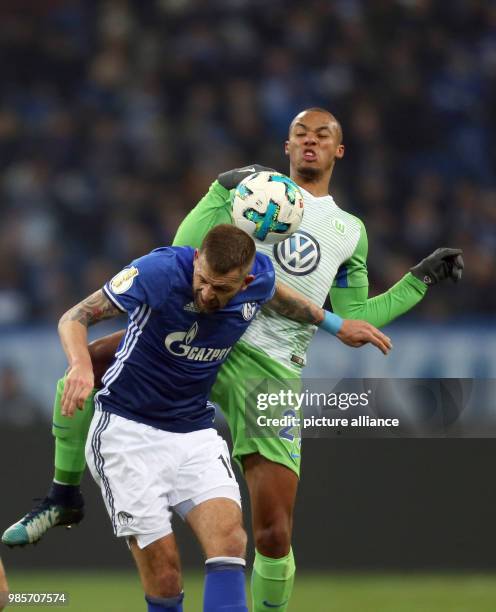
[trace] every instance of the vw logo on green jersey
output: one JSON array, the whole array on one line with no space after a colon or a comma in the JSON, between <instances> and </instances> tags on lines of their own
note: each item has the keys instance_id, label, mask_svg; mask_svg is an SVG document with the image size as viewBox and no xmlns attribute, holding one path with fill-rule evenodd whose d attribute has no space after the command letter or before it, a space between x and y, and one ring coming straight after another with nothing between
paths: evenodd
<instances>
[{"instance_id":1,"label":"vw logo on green jersey","mask_svg":"<svg viewBox=\"0 0 496 612\"><path fill-rule=\"evenodd\" d=\"M315 270L319 264L321 255L320 246L317 240L305 231L298 231L282 242L275 245L273 250L274 258L284 271L293 275L300 276L309 274Z\"/></svg>"}]
</instances>

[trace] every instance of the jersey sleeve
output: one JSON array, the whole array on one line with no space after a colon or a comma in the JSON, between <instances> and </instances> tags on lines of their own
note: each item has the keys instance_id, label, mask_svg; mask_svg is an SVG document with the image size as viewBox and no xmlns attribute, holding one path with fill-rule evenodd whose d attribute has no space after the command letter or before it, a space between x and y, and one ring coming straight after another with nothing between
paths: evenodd
<instances>
[{"instance_id":1,"label":"jersey sleeve","mask_svg":"<svg viewBox=\"0 0 496 612\"><path fill-rule=\"evenodd\" d=\"M362 221L355 217L360 226L360 235L354 251L351 257L340 266L333 283L333 287L343 288L356 287L368 287L368 272L367 267L368 245L368 239L366 229Z\"/></svg>"},{"instance_id":2,"label":"jersey sleeve","mask_svg":"<svg viewBox=\"0 0 496 612\"><path fill-rule=\"evenodd\" d=\"M360 235L357 245L353 254L339 269L330 292L330 298L333 310L337 314L343 318L364 320L378 327L382 327L408 311L421 301L427 290L427 286L409 272L402 279L387 291L373 298L368 298L369 287L367 266L368 242L365 226L360 219L361 229Z\"/></svg>"},{"instance_id":3,"label":"jersey sleeve","mask_svg":"<svg viewBox=\"0 0 496 612\"><path fill-rule=\"evenodd\" d=\"M330 294L331 304L335 313L344 318L365 320L378 328L386 325L407 312L422 300L427 290L427 286L410 273L408 273L387 291L372 298L368 298L368 287L347 288L343 289L333 287Z\"/></svg>"},{"instance_id":4,"label":"jersey sleeve","mask_svg":"<svg viewBox=\"0 0 496 612\"><path fill-rule=\"evenodd\" d=\"M171 284L171 278L174 273L176 257L172 249L162 248L135 260L116 275L103 287L104 293L115 306L124 312L131 313L137 308L145 304L156 310L161 309L169 296Z\"/></svg>"},{"instance_id":5,"label":"jersey sleeve","mask_svg":"<svg viewBox=\"0 0 496 612\"><path fill-rule=\"evenodd\" d=\"M231 207L231 196L230 191L223 187L218 181L214 181L210 187L208 192L188 214L180 224L173 242L173 246L191 246L196 248L200 247L203 240L208 231L217 225L225 223L232 224Z\"/></svg>"},{"instance_id":6,"label":"jersey sleeve","mask_svg":"<svg viewBox=\"0 0 496 612\"><path fill-rule=\"evenodd\" d=\"M260 302L261 306L262 305L270 301L274 296L276 288L276 282L275 271L271 274L267 272L265 280L267 290L265 295Z\"/></svg>"},{"instance_id":7,"label":"jersey sleeve","mask_svg":"<svg viewBox=\"0 0 496 612\"><path fill-rule=\"evenodd\" d=\"M261 253L256 253L257 264L261 270L258 273L258 277L260 281L262 296L260 300L261 305L271 300L274 296L276 288L276 279L275 270L272 261L268 256Z\"/></svg>"},{"instance_id":8,"label":"jersey sleeve","mask_svg":"<svg viewBox=\"0 0 496 612\"><path fill-rule=\"evenodd\" d=\"M262 305L271 300L274 295L276 287L276 277L273 263L269 257L257 251L254 265L251 272L256 277L248 287L247 294L242 294L241 300L245 301L250 301L257 302Z\"/></svg>"}]
</instances>

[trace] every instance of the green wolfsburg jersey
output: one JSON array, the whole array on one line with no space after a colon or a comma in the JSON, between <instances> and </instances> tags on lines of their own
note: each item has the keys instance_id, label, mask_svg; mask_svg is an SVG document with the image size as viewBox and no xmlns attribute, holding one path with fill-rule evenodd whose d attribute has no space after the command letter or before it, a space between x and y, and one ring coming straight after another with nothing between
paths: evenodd
<instances>
[{"instance_id":1,"label":"green wolfsburg jersey","mask_svg":"<svg viewBox=\"0 0 496 612\"><path fill-rule=\"evenodd\" d=\"M292 237L276 245L257 244L257 250L271 257L276 271L277 279L297 290L319 306L323 305L341 265L352 258L360 244L362 225L359 220L338 207L331 196L316 197L301 188L305 204L303 220L299 229ZM306 352L316 330L316 326L297 323L265 307L242 337L244 341L260 349L286 366L298 369L305 365ZM354 281L367 284L366 271L361 281L356 273Z\"/></svg>"},{"instance_id":2,"label":"green wolfsburg jersey","mask_svg":"<svg viewBox=\"0 0 496 612\"><path fill-rule=\"evenodd\" d=\"M302 293L321 307L329 293L334 310L344 318L364 319L377 326L384 325L411 308L422 299L427 289L426 285L408 273L384 294L368 299L368 277L366 263L368 246L365 228L360 219L338 208L331 195L317 198L302 188L305 205L303 221L299 230L291 237L275 246L257 243L257 249L271 257L278 279ZM315 326L296 323L265 307L244 334L242 340L256 347L283 364L297 371L305 364L305 355L309 344L316 330ZM212 227L221 223L232 223L230 192L215 181L209 191L181 223L173 244L199 247L204 237Z\"/></svg>"}]
</instances>

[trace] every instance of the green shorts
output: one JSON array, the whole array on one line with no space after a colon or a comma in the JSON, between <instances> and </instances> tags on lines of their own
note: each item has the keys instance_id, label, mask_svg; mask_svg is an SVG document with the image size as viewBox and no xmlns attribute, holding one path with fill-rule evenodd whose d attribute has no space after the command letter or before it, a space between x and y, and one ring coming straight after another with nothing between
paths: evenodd
<instances>
[{"instance_id":1,"label":"green shorts","mask_svg":"<svg viewBox=\"0 0 496 612\"><path fill-rule=\"evenodd\" d=\"M258 425L259 416L283 416L296 415L294 410L286 405L272 405L269 410L260 408L260 393L269 393L277 390L290 388L295 392L299 391L301 382L298 373L282 365L259 350L243 342L237 342L225 363L220 370L209 398L220 406L229 426L233 441L233 459L242 467L241 460L243 456L257 452L271 461L285 465L299 476L301 457L301 445L300 428L296 426L276 426L271 428Z\"/></svg>"}]
</instances>

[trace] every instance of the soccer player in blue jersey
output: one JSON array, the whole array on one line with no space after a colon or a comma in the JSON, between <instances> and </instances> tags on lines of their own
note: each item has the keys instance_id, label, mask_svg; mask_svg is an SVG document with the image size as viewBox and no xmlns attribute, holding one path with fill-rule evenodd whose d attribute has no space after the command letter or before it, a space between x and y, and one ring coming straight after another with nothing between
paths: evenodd
<instances>
[{"instance_id":1,"label":"soccer player in blue jersey","mask_svg":"<svg viewBox=\"0 0 496 612\"><path fill-rule=\"evenodd\" d=\"M162 248L134 261L101 289L70 310L60 319L59 332L70 366L62 399L62 415L71 417L83 405L94 387L94 375L87 343L87 326L125 312L129 323L113 360L102 381L103 387L95 396L96 410L87 439L86 456L93 477L100 487L116 535L126 537L138 568L150 612L181 611L183 597L178 553L170 522L172 509L185 519L200 542L206 558L204 611L247 612L244 578L246 536L242 524L239 489L230 464L227 446L213 428L214 409L207 399L221 365L263 304L292 319L332 328L333 317L290 288L277 284L271 258L256 252L254 242L246 233L230 225L218 225L207 234L199 251L189 247ZM386 353L391 346L388 338L367 323L351 321L348 343L357 346L369 341Z\"/></svg>"}]
</instances>

